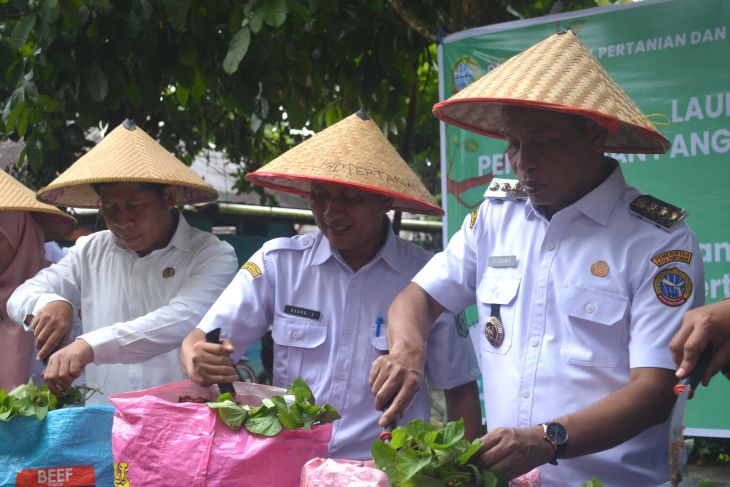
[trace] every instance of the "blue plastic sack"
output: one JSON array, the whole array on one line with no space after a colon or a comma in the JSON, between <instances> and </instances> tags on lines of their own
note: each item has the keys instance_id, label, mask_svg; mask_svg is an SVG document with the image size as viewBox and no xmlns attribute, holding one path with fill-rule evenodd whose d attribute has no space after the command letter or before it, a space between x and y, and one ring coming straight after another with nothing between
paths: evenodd
<instances>
[{"instance_id":1,"label":"blue plastic sack","mask_svg":"<svg viewBox=\"0 0 730 487\"><path fill-rule=\"evenodd\" d=\"M111 443L111 435L114 407L109 405L93 405L85 407L72 407L49 412L44 420L40 421L34 417L17 417L5 422L0 422L0 487L10 486L15 487L85 487L89 486L110 487L114 485L114 476Z\"/></svg>"}]
</instances>

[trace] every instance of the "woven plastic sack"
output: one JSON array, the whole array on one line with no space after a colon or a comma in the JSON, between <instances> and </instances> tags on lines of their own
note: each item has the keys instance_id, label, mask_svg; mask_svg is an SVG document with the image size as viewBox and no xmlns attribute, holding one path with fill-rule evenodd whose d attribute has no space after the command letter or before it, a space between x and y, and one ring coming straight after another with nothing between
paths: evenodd
<instances>
[{"instance_id":1,"label":"woven plastic sack","mask_svg":"<svg viewBox=\"0 0 730 487\"><path fill-rule=\"evenodd\" d=\"M541 474L539 469L536 468L525 474L510 481L509 486L512 487L541 487Z\"/></svg>"},{"instance_id":2,"label":"woven plastic sack","mask_svg":"<svg viewBox=\"0 0 730 487\"><path fill-rule=\"evenodd\" d=\"M302 467L309 459L326 455L332 428L331 424L320 425L311 430L284 430L273 438L254 435L242 428L236 432L230 429L218 418L218 413L203 403L178 402L181 396L201 397L209 401L215 400L218 392L211 388L204 388L190 381L180 381L149 389L112 395L110 399L116 407L112 431L112 447L117 474L116 485L127 487L182 485L189 487L219 487L237 485L270 485L279 487L298 486ZM285 390L257 384L236 383L237 399L240 404L259 405L263 398L284 394Z\"/></svg>"},{"instance_id":3,"label":"woven plastic sack","mask_svg":"<svg viewBox=\"0 0 730 487\"><path fill-rule=\"evenodd\" d=\"M302 470L301 487L392 487L387 475L376 467L373 461L362 462L358 461L336 459L315 458L306 463ZM510 481L509 487L541 487L541 481L540 470L536 468L531 471Z\"/></svg>"},{"instance_id":4,"label":"woven plastic sack","mask_svg":"<svg viewBox=\"0 0 730 487\"><path fill-rule=\"evenodd\" d=\"M0 422L0 486L34 487L41 486L65 487L112 486L114 482L111 439L113 408L107 405L95 405L86 407L73 407L48 412L44 420L39 420L34 417L17 417L5 422Z\"/></svg>"},{"instance_id":5,"label":"woven plastic sack","mask_svg":"<svg viewBox=\"0 0 730 487\"><path fill-rule=\"evenodd\" d=\"M377 469L372 461L363 462L359 461L321 458L315 458L306 463L302 470L301 487L390 487L391 485L385 472Z\"/></svg>"}]
</instances>

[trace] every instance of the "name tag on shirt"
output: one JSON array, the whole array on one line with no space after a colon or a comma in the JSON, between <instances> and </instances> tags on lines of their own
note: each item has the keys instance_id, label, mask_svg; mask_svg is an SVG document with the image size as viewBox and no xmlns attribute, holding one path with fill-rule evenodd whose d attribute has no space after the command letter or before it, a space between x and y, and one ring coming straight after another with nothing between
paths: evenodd
<instances>
[{"instance_id":1,"label":"name tag on shirt","mask_svg":"<svg viewBox=\"0 0 730 487\"><path fill-rule=\"evenodd\" d=\"M506 255L502 256L490 256L488 259L488 267L502 268L511 267L516 267L516 263L517 259L516 255Z\"/></svg>"},{"instance_id":2,"label":"name tag on shirt","mask_svg":"<svg viewBox=\"0 0 730 487\"><path fill-rule=\"evenodd\" d=\"M285 305L284 309L284 313L287 314L314 320L319 320L321 313L318 311L294 306L290 305Z\"/></svg>"}]
</instances>

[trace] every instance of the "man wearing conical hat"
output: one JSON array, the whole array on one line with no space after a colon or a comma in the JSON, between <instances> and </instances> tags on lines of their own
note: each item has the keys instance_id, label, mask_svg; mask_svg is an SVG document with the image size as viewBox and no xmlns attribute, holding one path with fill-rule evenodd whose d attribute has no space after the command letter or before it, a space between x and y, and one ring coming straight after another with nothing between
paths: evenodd
<instances>
[{"instance_id":1,"label":"man wearing conical hat","mask_svg":"<svg viewBox=\"0 0 730 487\"><path fill-rule=\"evenodd\" d=\"M88 385L100 388L105 395L93 395L89 402L106 402L109 394L152 387L184 378L178 359L178 349L182 340L195 326L235 273L237 260L232 247L209 233L190 227L175 205L212 201L217 197L216 191L128 119L115 129L37 195L39 200L66 206L99 208L109 229L79 239L64 259L39 273L16 290L7 303L10 316L35 334L39 360L49 359L43 378L54 393L65 390L85 369ZM71 343L66 343L74 314L82 317L83 333Z\"/></svg>"},{"instance_id":2,"label":"man wearing conical hat","mask_svg":"<svg viewBox=\"0 0 730 487\"><path fill-rule=\"evenodd\" d=\"M448 123L506 140L510 164L519 181L494 181L485 192L486 200L465 222L444 251L434 257L395 300L388 315L390 354L377 360L371 378L381 404L394 400L380 422L387 423L407 400L423 364L422 338L438 313L476 304L480 321L472 331L478 339L488 430L478 464L504 471L510 479L539 466L543 486L577 486L595 476L609 486L655 486L668 480L668 417L673 403L674 365L667 345L679 326L683 312L703 302L703 268L696 238L682 220L683 210L626 186L618 163L603 152L664 152L669 146L571 31L554 35L508 61L433 109L436 116Z\"/></svg>"},{"instance_id":3,"label":"man wearing conical hat","mask_svg":"<svg viewBox=\"0 0 730 487\"><path fill-rule=\"evenodd\" d=\"M6 312L6 303L15 288L48 264L44 256L44 241L51 241L65 234L73 227L74 221L73 217L55 207L38 202L33 191L27 188L4 171L0 171L0 388L10 391L15 386L28 382L32 369L33 335L14 324Z\"/></svg>"},{"instance_id":4,"label":"man wearing conical hat","mask_svg":"<svg viewBox=\"0 0 730 487\"><path fill-rule=\"evenodd\" d=\"M318 232L271 240L250 258L198 326L183 342L182 361L190 377L204 384L236 381L230 353L240 354L263 335L271 323L274 346L273 384L285 388L299 375L311 387L318 403L330 403L343 417L335 423L328 453L332 458L370 459L370 448L380 432L377 422L380 414L373 406L374 398L367 383L372 360L388 351L386 313L391 301L432 254L396 236L385 213L394 208L429 214L441 214L423 185L363 110L320 132L248 176L249 180L264 186L308 196ZM411 418L429 419L429 386L445 390L450 418L465 417L468 436L477 437L480 433L480 412L474 379L478 372L470 342L458 334L453 314L442 315L428 338L428 373L419 382L420 390L400 421L404 426ZM205 333L220 327L223 345L205 343Z\"/></svg>"}]
</instances>

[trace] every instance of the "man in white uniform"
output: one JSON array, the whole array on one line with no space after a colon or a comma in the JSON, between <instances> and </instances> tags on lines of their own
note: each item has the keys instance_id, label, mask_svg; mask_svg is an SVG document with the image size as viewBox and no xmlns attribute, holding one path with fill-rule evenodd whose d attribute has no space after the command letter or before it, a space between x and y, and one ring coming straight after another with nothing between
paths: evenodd
<instances>
[{"instance_id":1,"label":"man in white uniform","mask_svg":"<svg viewBox=\"0 0 730 487\"><path fill-rule=\"evenodd\" d=\"M55 394L64 390L85 370L88 385L100 388L105 395L93 395L89 402L105 402L110 394L151 387L184 378L178 359L178 349L182 340L194 327L235 274L238 261L231 246L212 235L190 226L174 206L215 200L217 192L128 119L38 194L38 199L65 206L99 207L109 230L80 238L64 258L18 287L7 303L12 320L34 331L39 351L38 360L49 359L43 378ZM83 333L67 345L75 314L82 318Z\"/></svg>"},{"instance_id":2,"label":"man in white uniform","mask_svg":"<svg viewBox=\"0 0 730 487\"><path fill-rule=\"evenodd\" d=\"M617 162L604 156L603 152L664 152L669 143L650 125L571 31L553 36L510 60L433 110L437 116L453 124L507 140L509 160L519 182L492 183L486 192L487 200L466 220L445 251L435 256L393 302L389 313L391 353L375 362L370 381L381 405L394 398L381 423L394 416L416 387L424 355L420 342L437 313L477 304L480 323L472 331L478 335L488 429L479 463L502 470L511 478L541 465L542 486L578 486L595 476L610 486L655 486L669 479L667 418L673 404L674 366L667 344L680 325L683 312L703 302L703 269L696 238L681 220L682 210L640 193L626 184Z\"/></svg>"},{"instance_id":3,"label":"man in white uniform","mask_svg":"<svg viewBox=\"0 0 730 487\"><path fill-rule=\"evenodd\" d=\"M245 264L196 329L183 342L182 361L191 378L204 384L230 382L236 379L229 353L239 354L264 334L271 323L274 343L273 385L286 387L299 375L312 389L318 403L331 403L343 417L335 422L328 455L338 458L370 459L370 448L381 430L367 379L373 359L388 352L386 312L394 296L405 286L432 254L394 235L386 214L392 207L420 213L441 213L424 187L364 112L359 112L307 140L249 176L256 183L309 196L310 204L319 232L269 241ZM429 386L445 390L449 418L465 417L467 435L473 438L480 436L480 412L475 381L478 369L470 342L459 334L452 314L442 315L427 340L427 382L422 380L421 389L398 423L404 426L411 418L429 419ZM205 343L205 332L220 327L223 345Z\"/></svg>"}]
</instances>

